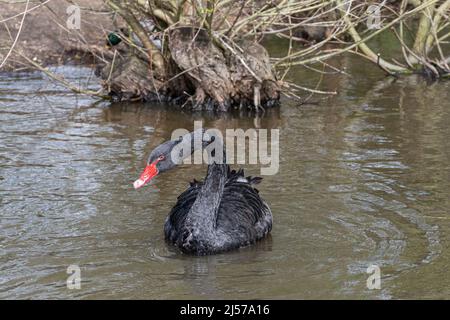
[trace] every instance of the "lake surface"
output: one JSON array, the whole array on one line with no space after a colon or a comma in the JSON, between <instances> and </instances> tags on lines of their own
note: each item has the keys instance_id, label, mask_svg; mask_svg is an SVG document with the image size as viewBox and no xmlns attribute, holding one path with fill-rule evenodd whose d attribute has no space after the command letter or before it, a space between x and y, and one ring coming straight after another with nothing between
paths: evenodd
<instances>
[{"instance_id":1,"label":"lake surface","mask_svg":"<svg viewBox=\"0 0 450 320\"><path fill-rule=\"evenodd\" d=\"M428 83L419 77L387 78L373 66L354 57L345 57L333 61L353 76L334 75L326 77L319 88L338 91L336 96L314 96L306 105L284 98L281 107L269 110L259 119L245 113L222 115L184 112L158 105L97 103L93 99L75 95L46 81L40 73L0 75L0 299L69 298L95 299L104 298L183 299L237 298L324 299L450 298L450 255L448 235L450 231L450 82ZM173 130L179 128L192 129L194 120L203 120L206 127L229 128L263 128L280 130L280 169L278 174L266 177L257 189L273 210L274 227L270 237L254 246L216 256L196 257L184 255L164 242L163 223L176 198L194 177L204 178L206 166L183 166L158 177L153 184L135 192L131 183L139 176L150 150L170 137ZM65 67L58 70L75 83L97 85L89 68ZM291 79L304 86L315 87L318 77L310 71L298 69L291 71ZM370 265L379 265L381 272L381 290L369 290L366 285ZM68 289L66 285L69 265L78 265L81 271L81 289ZM259 175L259 166L246 166L248 174Z\"/></svg>"}]
</instances>

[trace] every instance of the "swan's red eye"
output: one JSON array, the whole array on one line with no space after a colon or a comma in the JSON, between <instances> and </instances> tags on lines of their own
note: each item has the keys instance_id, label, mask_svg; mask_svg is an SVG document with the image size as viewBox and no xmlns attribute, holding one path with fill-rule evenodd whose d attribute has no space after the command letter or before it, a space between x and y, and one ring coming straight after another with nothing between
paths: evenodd
<instances>
[{"instance_id":1,"label":"swan's red eye","mask_svg":"<svg viewBox=\"0 0 450 320\"><path fill-rule=\"evenodd\" d=\"M159 161L161 161L165 159L165 156L164 155L160 155L158 158Z\"/></svg>"}]
</instances>

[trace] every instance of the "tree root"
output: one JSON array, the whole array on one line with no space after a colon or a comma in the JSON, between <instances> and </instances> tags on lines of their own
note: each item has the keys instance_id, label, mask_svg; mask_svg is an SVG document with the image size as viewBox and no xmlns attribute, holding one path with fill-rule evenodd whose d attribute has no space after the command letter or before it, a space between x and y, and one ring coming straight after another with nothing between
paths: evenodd
<instances>
[{"instance_id":1,"label":"tree root","mask_svg":"<svg viewBox=\"0 0 450 320\"><path fill-rule=\"evenodd\" d=\"M168 47L170 55L165 73L171 76L169 80L165 80L164 76L151 69L149 62L131 51L125 56L116 59L115 65L108 63L99 73L104 81L104 87L115 100L170 101L186 109L228 111L232 108L251 108L259 111L266 107L277 105L280 97L280 87L272 70L267 51L257 43L245 42L238 44L226 43L227 50L217 46L206 30L190 27L179 27L172 30L168 36Z\"/></svg>"}]
</instances>

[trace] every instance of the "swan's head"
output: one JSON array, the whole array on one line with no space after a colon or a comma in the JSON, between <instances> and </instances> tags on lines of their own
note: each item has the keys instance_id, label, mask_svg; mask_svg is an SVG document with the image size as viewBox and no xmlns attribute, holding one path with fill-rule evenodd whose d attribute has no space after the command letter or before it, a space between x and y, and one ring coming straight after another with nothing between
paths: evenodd
<instances>
[{"instance_id":1,"label":"swan's head","mask_svg":"<svg viewBox=\"0 0 450 320\"><path fill-rule=\"evenodd\" d=\"M158 146L151 152L144 170L138 179L133 184L134 188L137 189L142 187L147 184L156 176L161 173L169 170L182 163L182 160L192 154L196 150L196 146L200 146L200 148L204 148L214 140L205 134L204 133L204 129L198 129L202 131L195 131L182 136L175 140L169 140ZM195 143L193 139L201 139L199 143Z\"/></svg>"}]
</instances>

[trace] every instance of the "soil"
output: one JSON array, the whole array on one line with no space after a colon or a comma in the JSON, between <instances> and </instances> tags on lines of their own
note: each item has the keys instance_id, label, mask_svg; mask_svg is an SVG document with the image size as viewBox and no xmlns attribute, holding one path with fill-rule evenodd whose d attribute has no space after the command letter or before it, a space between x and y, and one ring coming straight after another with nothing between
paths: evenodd
<instances>
[{"instance_id":1,"label":"soil","mask_svg":"<svg viewBox=\"0 0 450 320\"><path fill-rule=\"evenodd\" d=\"M115 29L113 22L113 16L108 8L99 0L88 1L84 0L70 1L80 7L80 30L71 30L67 28L67 21L71 15L67 13L67 8L73 4L66 1L50 1L30 1L28 9L30 11L26 14L23 25L14 49L18 50L29 58L43 65L71 63L87 63L92 62L92 56L88 51L92 51L99 56L111 54L104 45L107 33ZM8 54L9 50L17 35L23 17L21 13L25 11L26 1L9 4L0 1L0 50L0 63ZM22 58L13 52L0 72L29 68L23 62Z\"/></svg>"}]
</instances>

